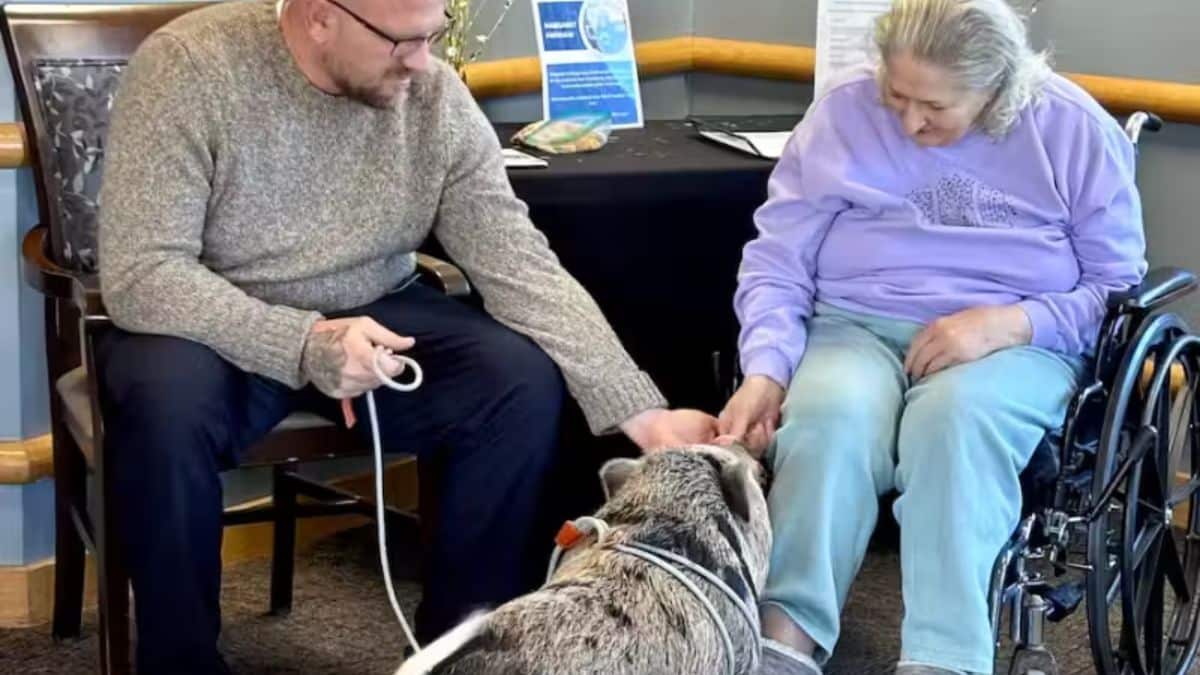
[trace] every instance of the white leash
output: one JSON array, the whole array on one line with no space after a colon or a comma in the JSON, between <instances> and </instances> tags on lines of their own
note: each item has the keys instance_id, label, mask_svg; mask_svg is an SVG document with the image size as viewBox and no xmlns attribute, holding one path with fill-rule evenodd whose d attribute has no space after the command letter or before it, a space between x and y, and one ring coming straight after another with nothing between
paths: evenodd
<instances>
[{"instance_id":1,"label":"white leash","mask_svg":"<svg viewBox=\"0 0 1200 675\"><path fill-rule=\"evenodd\" d=\"M754 653L761 653L761 633L758 618L743 598L739 596L723 581L710 571L683 556L652 546L638 542L606 544L605 540L611 528L604 520L588 516L579 518L571 522L581 536L596 534L597 538L596 544L643 560L661 569L678 581L697 598L716 627L725 650L726 672L730 675L736 674L736 654L729 629L710 599L701 590L698 585L684 574L679 567L696 574L719 590L734 603L750 627L755 643ZM552 555L545 584L549 584L564 551L576 542L577 538L568 542L562 540L560 535L559 543ZM747 579L747 584L753 584L753 580Z\"/></svg>"},{"instance_id":2,"label":"white leash","mask_svg":"<svg viewBox=\"0 0 1200 675\"><path fill-rule=\"evenodd\" d=\"M382 447L373 390L366 393L373 441L375 470L375 495L380 561L391 606L414 652L420 651L420 647L399 605L391 577L386 544L386 509L384 500ZM377 347L372 362L373 370L383 385L400 392L412 392L423 383L423 371L416 361L408 357L391 353L383 348ZM398 383L383 372L380 360L385 354L400 361L406 369L410 369L414 372L413 380L407 384Z\"/></svg>"}]
</instances>

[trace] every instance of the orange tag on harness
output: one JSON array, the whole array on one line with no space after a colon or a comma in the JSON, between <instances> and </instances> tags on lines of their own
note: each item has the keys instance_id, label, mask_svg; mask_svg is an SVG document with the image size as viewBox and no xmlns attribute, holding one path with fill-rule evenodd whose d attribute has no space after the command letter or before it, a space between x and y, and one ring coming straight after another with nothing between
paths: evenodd
<instances>
[{"instance_id":1,"label":"orange tag on harness","mask_svg":"<svg viewBox=\"0 0 1200 675\"><path fill-rule=\"evenodd\" d=\"M581 540L585 535L578 529L573 522L567 520L560 529L555 538L556 545L562 549L566 550L571 548Z\"/></svg>"},{"instance_id":2,"label":"orange tag on harness","mask_svg":"<svg viewBox=\"0 0 1200 675\"><path fill-rule=\"evenodd\" d=\"M351 400L349 399L343 399L341 403L341 407L347 429L353 428L356 423L356 417L352 407Z\"/></svg>"}]
</instances>

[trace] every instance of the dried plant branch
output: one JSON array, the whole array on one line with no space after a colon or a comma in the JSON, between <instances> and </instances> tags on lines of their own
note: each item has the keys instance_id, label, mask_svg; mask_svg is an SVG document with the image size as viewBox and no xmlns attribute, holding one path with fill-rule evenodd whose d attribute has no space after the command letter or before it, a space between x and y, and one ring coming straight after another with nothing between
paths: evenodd
<instances>
[{"instance_id":1,"label":"dried plant branch","mask_svg":"<svg viewBox=\"0 0 1200 675\"><path fill-rule=\"evenodd\" d=\"M491 4L489 0L447 0L448 29L443 41L443 56L462 77L467 65L477 60L484 52L490 41L513 5L514 0L505 0L495 20L486 32L476 33L475 27L486 8Z\"/></svg>"}]
</instances>

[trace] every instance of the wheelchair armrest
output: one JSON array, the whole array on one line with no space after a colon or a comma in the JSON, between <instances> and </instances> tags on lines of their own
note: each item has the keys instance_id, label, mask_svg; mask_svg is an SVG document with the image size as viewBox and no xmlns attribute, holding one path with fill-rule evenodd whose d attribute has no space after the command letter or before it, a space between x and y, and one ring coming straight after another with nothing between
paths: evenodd
<instances>
[{"instance_id":1,"label":"wheelchair armrest","mask_svg":"<svg viewBox=\"0 0 1200 675\"><path fill-rule=\"evenodd\" d=\"M423 253L417 253L417 265L418 271L424 279L434 284L445 294L453 297L466 296L470 294L470 285L462 271L453 264Z\"/></svg>"},{"instance_id":2,"label":"wheelchair armrest","mask_svg":"<svg viewBox=\"0 0 1200 675\"><path fill-rule=\"evenodd\" d=\"M1112 294L1108 297L1108 307L1110 312L1127 313L1152 311L1191 292L1196 288L1197 280L1194 274L1189 270L1173 267L1160 267L1150 271L1141 284L1121 292Z\"/></svg>"},{"instance_id":3,"label":"wheelchair armrest","mask_svg":"<svg viewBox=\"0 0 1200 675\"><path fill-rule=\"evenodd\" d=\"M26 282L37 291L51 298L72 301L83 316L95 319L105 317L106 313L100 291L98 277L66 269L58 265L46 253L49 248L49 231L45 225L37 225L26 234L22 243L23 271Z\"/></svg>"}]
</instances>

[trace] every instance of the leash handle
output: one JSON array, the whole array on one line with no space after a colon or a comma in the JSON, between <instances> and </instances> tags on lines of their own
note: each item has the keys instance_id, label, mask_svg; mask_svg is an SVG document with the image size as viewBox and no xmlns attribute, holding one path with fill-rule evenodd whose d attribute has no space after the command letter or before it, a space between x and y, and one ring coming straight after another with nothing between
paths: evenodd
<instances>
[{"instance_id":1,"label":"leash handle","mask_svg":"<svg viewBox=\"0 0 1200 675\"><path fill-rule=\"evenodd\" d=\"M383 348L376 348L372 364L373 371L383 385L395 390L403 392L409 392L418 388L423 382L423 371L418 363L410 357L395 354ZM411 369L415 375L410 383L400 383L386 376L382 369L381 359L385 354L400 360L405 369ZM351 429L356 425L357 419L350 399L341 399L341 410L346 428Z\"/></svg>"},{"instance_id":2,"label":"leash handle","mask_svg":"<svg viewBox=\"0 0 1200 675\"><path fill-rule=\"evenodd\" d=\"M393 353L381 347L377 347L372 362L372 366L375 374L383 385L400 392L411 392L420 387L423 382L423 371L419 364L412 358L402 355ZM406 369L411 369L414 373L412 382L401 383L387 376L382 370L381 359L385 356L390 356L399 360Z\"/></svg>"}]
</instances>

